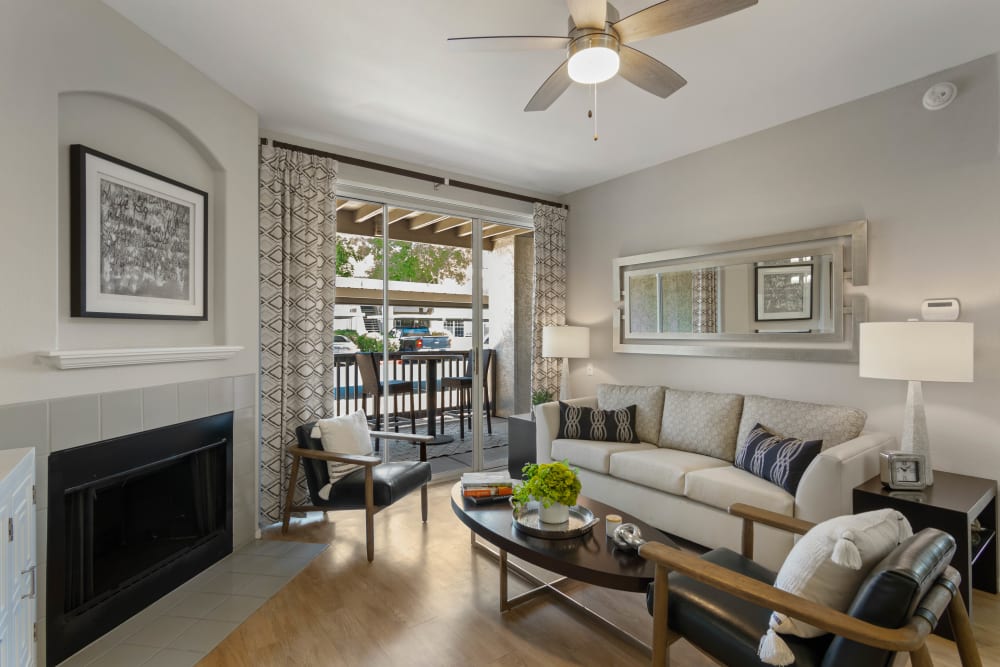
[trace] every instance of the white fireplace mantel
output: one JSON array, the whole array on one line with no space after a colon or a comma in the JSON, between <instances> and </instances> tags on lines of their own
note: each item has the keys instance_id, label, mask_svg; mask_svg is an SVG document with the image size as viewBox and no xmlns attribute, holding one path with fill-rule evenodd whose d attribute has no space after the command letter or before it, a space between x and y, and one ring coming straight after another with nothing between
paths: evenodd
<instances>
[{"instance_id":1,"label":"white fireplace mantel","mask_svg":"<svg viewBox=\"0 0 1000 667\"><path fill-rule=\"evenodd\" d=\"M244 346L218 346L134 348L91 349L87 350L51 350L37 353L37 357L55 368L63 370L115 366L229 359L242 350Z\"/></svg>"}]
</instances>

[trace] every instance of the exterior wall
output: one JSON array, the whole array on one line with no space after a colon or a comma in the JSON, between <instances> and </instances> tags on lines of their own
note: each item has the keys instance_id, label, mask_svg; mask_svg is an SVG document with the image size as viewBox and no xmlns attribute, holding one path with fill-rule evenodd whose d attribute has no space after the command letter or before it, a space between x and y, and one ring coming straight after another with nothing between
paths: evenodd
<instances>
[{"instance_id":1,"label":"exterior wall","mask_svg":"<svg viewBox=\"0 0 1000 667\"><path fill-rule=\"evenodd\" d=\"M1000 415L996 409L1000 388L1000 297L997 286L997 259L1000 255L1000 160L998 156L998 63L993 55L899 87L572 194L568 233L568 321L592 327L592 359L571 362L572 394L579 396L593 393L597 383L661 384L684 389L736 392L856 406L868 411L868 428L900 435L906 391L904 382L858 378L858 365L779 361L736 360L611 353L612 260L619 256L732 240L867 218L870 222L870 281L858 290L868 295L871 321L917 318L923 298L954 296L962 301L962 320L976 323L974 384L925 383L923 387L935 466L945 471L1000 478ZM952 106L932 113L921 106L922 94L931 84L944 80L954 81L961 91ZM585 363L594 364L595 376L585 376Z\"/></svg>"}]
</instances>

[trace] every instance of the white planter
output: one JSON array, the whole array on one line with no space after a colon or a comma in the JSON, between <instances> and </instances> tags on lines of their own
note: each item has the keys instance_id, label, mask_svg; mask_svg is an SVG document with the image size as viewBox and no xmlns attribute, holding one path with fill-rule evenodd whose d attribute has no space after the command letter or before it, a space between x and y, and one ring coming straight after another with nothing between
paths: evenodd
<instances>
[{"instance_id":1,"label":"white planter","mask_svg":"<svg viewBox=\"0 0 1000 667\"><path fill-rule=\"evenodd\" d=\"M548 508L541 504L539 506L539 518L542 523L551 524L559 524L567 522L569 517L568 513L569 507L561 503L552 503Z\"/></svg>"}]
</instances>

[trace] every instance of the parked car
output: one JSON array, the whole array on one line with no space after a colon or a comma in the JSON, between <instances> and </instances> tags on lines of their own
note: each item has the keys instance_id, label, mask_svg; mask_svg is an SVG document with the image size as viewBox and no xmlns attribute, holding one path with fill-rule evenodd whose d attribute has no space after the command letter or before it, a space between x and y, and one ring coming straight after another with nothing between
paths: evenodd
<instances>
[{"instance_id":1,"label":"parked car","mask_svg":"<svg viewBox=\"0 0 1000 667\"><path fill-rule=\"evenodd\" d=\"M430 330L426 327L401 327L398 331L399 347L400 351L409 352L424 350L438 350L449 349L451 345L451 337L447 334L431 334Z\"/></svg>"},{"instance_id":2,"label":"parked car","mask_svg":"<svg viewBox=\"0 0 1000 667\"><path fill-rule=\"evenodd\" d=\"M358 346L346 336L339 334L334 335L333 350L334 354L338 354L357 353L359 350Z\"/></svg>"}]
</instances>

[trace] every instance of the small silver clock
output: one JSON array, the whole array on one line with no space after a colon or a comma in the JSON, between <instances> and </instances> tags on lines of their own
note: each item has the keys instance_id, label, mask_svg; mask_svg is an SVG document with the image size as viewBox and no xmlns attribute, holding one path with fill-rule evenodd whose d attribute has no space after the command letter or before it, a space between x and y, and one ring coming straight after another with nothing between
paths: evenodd
<instances>
[{"instance_id":1,"label":"small silver clock","mask_svg":"<svg viewBox=\"0 0 1000 667\"><path fill-rule=\"evenodd\" d=\"M880 478L883 485L891 489L922 489L926 487L926 459L923 455L910 452L896 451L882 451L880 455Z\"/></svg>"}]
</instances>

